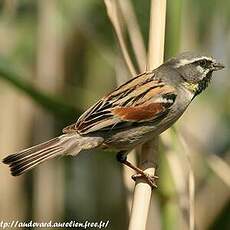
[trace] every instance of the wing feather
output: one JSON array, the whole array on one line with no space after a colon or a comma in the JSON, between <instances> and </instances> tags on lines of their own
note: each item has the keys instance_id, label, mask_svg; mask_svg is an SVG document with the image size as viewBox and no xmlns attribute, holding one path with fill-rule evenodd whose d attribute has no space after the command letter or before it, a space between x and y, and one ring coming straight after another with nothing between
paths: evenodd
<instances>
[{"instance_id":1,"label":"wing feather","mask_svg":"<svg viewBox=\"0 0 230 230\"><path fill-rule=\"evenodd\" d=\"M154 73L151 72L139 75L121 86L105 97L100 100L90 108L80 117L76 123L66 127L63 131L64 133L71 132L78 132L81 134L86 134L98 131L125 128L130 127L134 123L139 123L158 119L163 117L174 102L176 98L176 91L174 87L164 83L162 80L154 78Z\"/></svg>"}]
</instances>

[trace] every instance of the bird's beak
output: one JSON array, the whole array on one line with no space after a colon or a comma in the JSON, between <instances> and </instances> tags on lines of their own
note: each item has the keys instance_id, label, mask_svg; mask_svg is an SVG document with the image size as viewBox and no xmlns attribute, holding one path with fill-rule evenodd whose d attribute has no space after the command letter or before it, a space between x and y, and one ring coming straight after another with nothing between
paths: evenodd
<instances>
[{"instance_id":1,"label":"bird's beak","mask_svg":"<svg viewBox=\"0 0 230 230\"><path fill-rule=\"evenodd\" d=\"M226 67L221 63L216 62L214 63L213 64L213 70L215 71L220 70Z\"/></svg>"}]
</instances>

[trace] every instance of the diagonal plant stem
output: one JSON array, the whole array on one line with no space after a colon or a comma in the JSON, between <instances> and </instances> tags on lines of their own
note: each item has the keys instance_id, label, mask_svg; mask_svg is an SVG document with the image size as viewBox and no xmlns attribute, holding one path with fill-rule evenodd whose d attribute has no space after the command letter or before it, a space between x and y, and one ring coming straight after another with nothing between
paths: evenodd
<instances>
[{"instance_id":1,"label":"diagonal plant stem","mask_svg":"<svg viewBox=\"0 0 230 230\"><path fill-rule=\"evenodd\" d=\"M110 19L115 31L121 50L123 56L129 71L134 76L136 73L136 71L129 54L128 49L125 42L124 36L122 32L121 24L119 19L118 10L118 5L116 0L104 0L107 10L107 13Z\"/></svg>"},{"instance_id":2,"label":"diagonal plant stem","mask_svg":"<svg viewBox=\"0 0 230 230\"><path fill-rule=\"evenodd\" d=\"M72 119L77 116L81 113L75 107L67 103L62 99L55 97L43 92L35 87L20 76L16 71L12 69L12 65L11 65L4 60L0 60L0 78L8 82L22 91L32 98L33 100L39 104L48 111L61 118L67 121Z\"/></svg>"},{"instance_id":3,"label":"diagonal plant stem","mask_svg":"<svg viewBox=\"0 0 230 230\"><path fill-rule=\"evenodd\" d=\"M230 188L230 176L229 178L230 172L230 168L229 164L220 157L219 156L214 154L210 154L208 157L207 161L209 166L218 177Z\"/></svg>"},{"instance_id":4,"label":"diagonal plant stem","mask_svg":"<svg viewBox=\"0 0 230 230\"><path fill-rule=\"evenodd\" d=\"M183 137L186 142L190 141L191 146L193 146L197 152L202 152L203 154L202 153L203 158L202 159L206 162L207 162L209 168L229 187L230 187L230 177L229 179L230 171L230 167L228 163L215 153L211 152L211 153L206 149L204 144L188 130L186 129L184 129L182 135L183 133ZM226 155L229 155L229 153L226 153Z\"/></svg>"},{"instance_id":5,"label":"diagonal plant stem","mask_svg":"<svg viewBox=\"0 0 230 230\"><path fill-rule=\"evenodd\" d=\"M131 43L140 72L144 71L146 67L146 58L147 58L145 45L144 44L144 40L142 35L140 29L134 10L133 5L132 5L130 0L119 0L120 8L122 12L122 14L127 25L128 34L130 38Z\"/></svg>"}]
</instances>

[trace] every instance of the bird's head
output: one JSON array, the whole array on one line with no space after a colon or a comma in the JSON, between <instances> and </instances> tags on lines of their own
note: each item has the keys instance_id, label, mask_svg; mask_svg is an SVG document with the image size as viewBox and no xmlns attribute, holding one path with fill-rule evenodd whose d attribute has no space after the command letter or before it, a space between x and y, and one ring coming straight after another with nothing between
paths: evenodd
<instances>
[{"instance_id":1,"label":"bird's head","mask_svg":"<svg viewBox=\"0 0 230 230\"><path fill-rule=\"evenodd\" d=\"M167 63L170 67L176 70L180 75L184 82L184 84L189 90L193 91L196 95L203 91L208 85L211 79L213 71L215 71L220 70L224 68L224 65L216 61L214 58L206 56L198 55L191 52L186 52L180 54L174 58L170 59Z\"/></svg>"}]
</instances>

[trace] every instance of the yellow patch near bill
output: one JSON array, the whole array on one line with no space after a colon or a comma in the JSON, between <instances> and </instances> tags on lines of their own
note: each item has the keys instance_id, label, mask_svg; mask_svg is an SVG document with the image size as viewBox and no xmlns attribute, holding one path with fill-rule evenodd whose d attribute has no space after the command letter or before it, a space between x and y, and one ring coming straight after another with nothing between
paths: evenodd
<instances>
[{"instance_id":1,"label":"yellow patch near bill","mask_svg":"<svg viewBox=\"0 0 230 230\"><path fill-rule=\"evenodd\" d=\"M182 84L190 91L194 92L195 93L198 89L198 83L195 84L191 83L185 82Z\"/></svg>"}]
</instances>

